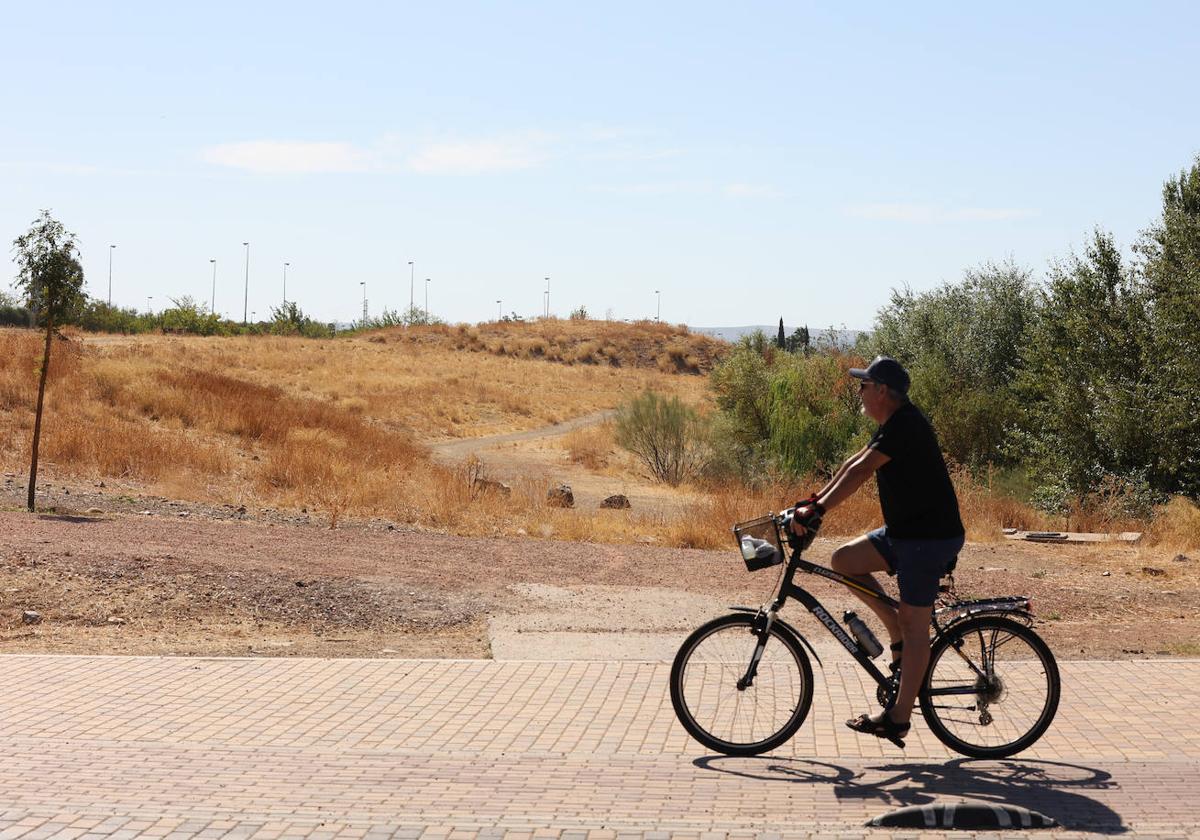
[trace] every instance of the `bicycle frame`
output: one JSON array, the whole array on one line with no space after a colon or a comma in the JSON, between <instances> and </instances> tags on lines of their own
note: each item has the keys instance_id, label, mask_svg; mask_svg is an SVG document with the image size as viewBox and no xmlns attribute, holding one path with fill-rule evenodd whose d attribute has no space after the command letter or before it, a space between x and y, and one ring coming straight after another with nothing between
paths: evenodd
<instances>
[{"instance_id":1,"label":"bicycle frame","mask_svg":"<svg viewBox=\"0 0 1200 840\"><path fill-rule=\"evenodd\" d=\"M739 681L739 687L744 688L752 684L768 637L768 631L789 598L799 601L851 655L885 692L894 693L898 685L894 675L885 676L856 641L814 595L794 581L797 572L812 574L832 581L873 598L894 609L900 606L898 601L832 569L804 559L797 548L788 561L779 589L770 605L756 610L737 608L755 614L761 620L754 625L760 638L746 672ZM959 602L942 610L935 610L930 617L934 634L931 645L951 627L970 617L991 613L1010 613L1028 619L1029 602L1026 597L1004 597L975 601ZM780 623L803 642L823 666L811 643L784 621ZM945 623L939 621L940 613L948 613ZM967 693L959 690L950 690L943 693ZM974 671L974 664L965 659Z\"/></svg>"}]
</instances>

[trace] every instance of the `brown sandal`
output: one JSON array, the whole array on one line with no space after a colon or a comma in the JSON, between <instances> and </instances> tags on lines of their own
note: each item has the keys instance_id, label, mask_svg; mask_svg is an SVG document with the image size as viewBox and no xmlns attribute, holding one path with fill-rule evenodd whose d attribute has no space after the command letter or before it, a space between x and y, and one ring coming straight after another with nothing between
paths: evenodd
<instances>
[{"instance_id":1,"label":"brown sandal","mask_svg":"<svg viewBox=\"0 0 1200 840\"><path fill-rule=\"evenodd\" d=\"M911 729L911 723L899 724L892 720L886 709L877 719L872 718L867 713L846 721L846 725L854 731L888 740L903 750L905 746L904 738Z\"/></svg>"}]
</instances>

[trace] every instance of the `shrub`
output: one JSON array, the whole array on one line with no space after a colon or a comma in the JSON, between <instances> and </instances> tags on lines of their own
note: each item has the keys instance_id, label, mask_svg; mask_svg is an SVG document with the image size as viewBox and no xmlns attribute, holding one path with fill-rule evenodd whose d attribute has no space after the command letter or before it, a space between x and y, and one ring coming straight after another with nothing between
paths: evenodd
<instances>
[{"instance_id":1,"label":"shrub","mask_svg":"<svg viewBox=\"0 0 1200 840\"><path fill-rule=\"evenodd\" d=\"M648 390L618 409L616 420L616 437L618 444L632 453L644 464L655 479L675 486L698 473L704 463L705 437L702 423L696 412L682 403L678 397L665 398L653 391Z\"/></svg>"}]
</instances>

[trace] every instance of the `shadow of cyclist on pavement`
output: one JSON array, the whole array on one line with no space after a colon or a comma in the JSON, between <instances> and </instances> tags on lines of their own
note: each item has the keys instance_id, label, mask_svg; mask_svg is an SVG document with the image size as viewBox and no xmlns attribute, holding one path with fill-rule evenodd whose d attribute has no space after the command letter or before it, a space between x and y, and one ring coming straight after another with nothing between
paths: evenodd
<instances>
[{"instance_id":1,"label":"shadow of cyclist on pavement","mask_svg":"<svg viewBox=\"0 0 1200 840\"><path fill-rule=\"evenodd\" d=\"M1128 832L1119 814L1106 805L1079 792L1115 787L1109 772L1081 765L1049 761L1037 761L957 759L941 764L913 762L870 766L857 771L828 762L767 756L740 758L713 755L700 758L692 762L699 768L758 780L831 785L836 800L878 800L881 804L896 807L931 804L941 799L948 801L974 800L987 803L1017 805L1055 818L1064 828L1110 834Z\"/></svg>"}]
</instances>

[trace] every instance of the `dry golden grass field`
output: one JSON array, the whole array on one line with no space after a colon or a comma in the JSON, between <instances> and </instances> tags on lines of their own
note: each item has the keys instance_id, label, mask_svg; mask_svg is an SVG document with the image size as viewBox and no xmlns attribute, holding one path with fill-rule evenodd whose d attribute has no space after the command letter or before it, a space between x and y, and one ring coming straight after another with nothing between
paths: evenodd
<instances>
[{"instance_id":1,"label":"dry golden grass field","mask_svg":"<svg viewBox=\"0 0 1200 840\"><path fill-rule=\"evenodd\" d=\"M625 511L567 510L547 506L545 469L518 478L508 496L480 484L480 467L431 458L430 446L445 441L528 430L612 408L650 387L709 411L706 375L724 344L668 325L555 320L526 324L393 329L339 339L74 336L55 345L42 446L42 475L48 480L116 480L139 491L190 501L313 512L332 524L345 517L381 519L456 532L537 536L603 542L653 541L664 545L709 548L726 544L729 523L787 505L811 489L812 480L761 487L717 486L652 487L628 455L615 447L611 423L579 428L546 445L578 474L619 479L623 486L641 486L649 498L678 501ZM18 476L27 471L40 351L38 334L4 329L0 334L0 467ZM955 479L971 540L996 540L1003 526L1029 528L1061 527L960 471ZM1200 511L1180 500L1150 528L1148 542L1185 548L1200 540ZM827 534L853 534L878 524L878 504L867 490L842 507L827 521ZM1075 528L1145 530L1145 523L1076 521Z\"/></svg>"},{"instance_id":2,"label":"dry golden grass field","mask_svg":"<svg viewBox=\"0 0 1200 840\"><path fill-rule=\"evenodd\" d=\"M8 652L145 653L389 656L490 656L492 615L519 617L538 609L521 587L572 587L571 608L597 594L623 605L634 592L666 617L681 591L706 593L720 603L756 603L767 576L745 576L728 525L787 505L812 488L815 479L751 488L735 484L654 485L615 443L613 425L600 415L648 386L711 411L705 375L721 346L661 325L550 324L399 330L336 339L74 336L55 343L42 445L40 517L21 512L41 351L38 334L0 329L0 508L0 648ZM959 566L969 593L1029 592L1042 604L1048 636L1066 656L1196 655L1200 509L1178 499L1152 524L1072 519L1075 528L1149 531L1142 545L1069 548L1003 542L1000 526L1061 528L960 470L955 480L971 541ZM631 510L550 507L545 491L561 476L595 488L618 487L638 500ZM879 507L869 488L831 514L814 556L823 561L838 538L878 525ZM632 627L623 609L593 628L618 636ZM502 466L513 491L506 495L477 480ZM539 430L549 423L593 417L597 420L550 436ZM700 616L684 615L656 629L675 632ZM34 627L23 621L25 609L42 615Z\"/></svg>"}]
</instances>

